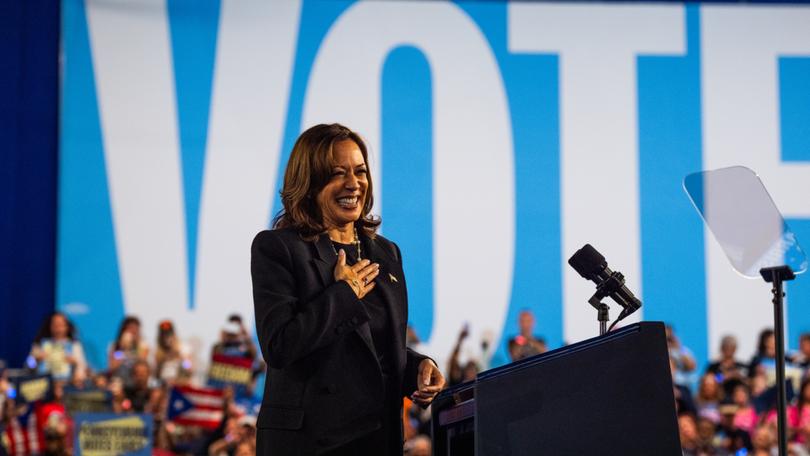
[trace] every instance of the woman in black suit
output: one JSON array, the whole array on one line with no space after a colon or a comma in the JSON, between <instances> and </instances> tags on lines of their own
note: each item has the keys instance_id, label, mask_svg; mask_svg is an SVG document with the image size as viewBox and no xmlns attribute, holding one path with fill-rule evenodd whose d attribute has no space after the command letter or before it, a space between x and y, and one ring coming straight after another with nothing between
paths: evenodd
<instances>
[{"instance_id":1,"label":"woman in black suit","mask_svg":"<svg viewBox=\"0 0 810 456\"><path fill-rule=\"evenodd\" d=\"M321 125L308 129L297 140L287 166L281 195L284 208L274 221L274 229L260 232L253 241L251 266L257 331L268 370L263 401L257 424L257 454L276 455L327 454L402 454L401 413L403 396L409 396L417 403L426 407L446 383L434 361L406 348L407 296L400 252L395 244L375 233L381 221L370 215L373 201L366 146L358 134L339 124Z\"/></svg>"}]
</instances>

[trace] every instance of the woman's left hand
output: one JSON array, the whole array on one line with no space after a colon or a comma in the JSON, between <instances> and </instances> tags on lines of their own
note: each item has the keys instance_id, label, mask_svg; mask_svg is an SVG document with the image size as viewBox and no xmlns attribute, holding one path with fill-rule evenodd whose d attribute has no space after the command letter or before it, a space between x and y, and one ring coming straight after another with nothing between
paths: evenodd
<instances>
[{"instance_id":1,"label":"woman's left hand","mask_svg":"<svg viewBox=\"0 0 810 456\"><path fill-rule=\"evenodd\" d=\"M418 389L411 395L411 399L416 403L422 407L426 407L432 402L435 397L445 386L445 379L439 369L433 361L429 359L424 359L419 364L417 381Z\"/></svg>"}]
</instances>

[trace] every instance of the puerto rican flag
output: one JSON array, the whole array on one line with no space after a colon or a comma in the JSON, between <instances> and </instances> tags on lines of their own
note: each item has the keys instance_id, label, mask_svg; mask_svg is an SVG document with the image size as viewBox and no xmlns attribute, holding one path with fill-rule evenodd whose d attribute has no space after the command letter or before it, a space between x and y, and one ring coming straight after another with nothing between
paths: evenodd
<instances>
[{"instance_id":1,"label":"puerto rican flag","mask_svg":"<svg viewBox=\"0 0 810 456\"><path fill-rule=\"evenodd\" d=\"M37 414L33 409L33 407L29 407L27 412L23 415L12 418L6 427L2 435L3 443L9 455L14 456L24 456L41 454L44 444L44 438Z\"/></svg>"},{"instance_id":2,"label":"puerto rican flag","mask_svg":"<svg viewBox=\"0 0 810 456\"><path fill-rule=\"evenodd\" d=\"M197 426L207 429L216 429L220 424L223 418L224 395L222 390L207 388L198 388L187 386L177 386L171 389L168 411L168 419L176 424L191 426Z\"/></svg>"}]
</instances>

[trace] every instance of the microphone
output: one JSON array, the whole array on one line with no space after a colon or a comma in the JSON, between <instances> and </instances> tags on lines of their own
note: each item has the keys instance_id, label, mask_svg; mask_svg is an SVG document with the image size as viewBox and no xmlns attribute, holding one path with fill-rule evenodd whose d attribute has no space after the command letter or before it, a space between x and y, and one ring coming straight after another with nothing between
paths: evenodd
<instances>
[{"instance_id":1,"label":"microphone","mask_svg":"<svg viewBox=\"0 0 810 456\"><path fill-rule=\"evenodd\" d=\"M569 258L568 262L583 278L595 282L597 286L597 292L589 301L594 307L598 307L602 298L608 296L624 308L616 321L623 319L640 308L642 304L624 284L624 277L620 272L609 269L605 259L591 244L586 244Z\"/></svg>"}]
</instances>

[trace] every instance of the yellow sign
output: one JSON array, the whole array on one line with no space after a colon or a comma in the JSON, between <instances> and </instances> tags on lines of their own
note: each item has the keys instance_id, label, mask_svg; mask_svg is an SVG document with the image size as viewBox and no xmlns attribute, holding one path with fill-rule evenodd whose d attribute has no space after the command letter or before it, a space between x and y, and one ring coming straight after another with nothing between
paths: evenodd
<instances>
[{"instance_id":1,"label":"yellow sign","mask_svg":"<svg viewBox=\"0 0 810 456\"><path fill-rule=\"evenodd\" d=\"M252 373L250 369L239 366L235 366L222 363L215 363L210 366L209 379L227 383L250 384L252 377Z\"/></svg>"},{"instance_id":2,"label":"yellow sign","mask_svg":"<svg viewBox=\"0 0 810 456\"><path fill-rule=\"evenodd\" d=\"M80 448L80 455L85 456L111 456L134 452L144 449L149 443L149 438L145 434L146 425L143 420L136 416L131 416L118 419L81 423L78 437Z\"/></svg>"},{"instance_id":3,"label":"yellow sign","mask_svg":"<svg viewBox=\"0 0 810 456\"><path fill-rule=\"evenodd\" d=\"M50 386L49 377L40 377L31 380L27 380L20 382L19 389L20 394L27 402L31 402L42 399L48 392Z\"/></svg>"}]
</instances>

